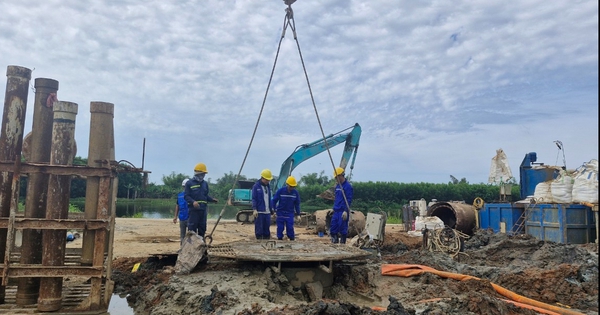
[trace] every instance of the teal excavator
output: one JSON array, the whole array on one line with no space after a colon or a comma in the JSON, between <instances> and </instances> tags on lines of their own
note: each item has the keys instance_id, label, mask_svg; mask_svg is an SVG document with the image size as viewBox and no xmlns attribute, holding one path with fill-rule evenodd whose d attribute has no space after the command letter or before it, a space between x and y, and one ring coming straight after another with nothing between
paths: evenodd
<instances>
[{"instance_id":1,"label":"teal excavator","mask_svg":"<svg viewBox=\"0 0 600 315\"><path fill-rule=\"evenodd\" d=\"M339 167L346 169L350 161L350 170L353 169L361 133L361 127L357 122L355 125L321 139L310 143L299 145L283 163L278 176L272 181L273 193L285 185L286 179L299 164L331 148L343 143L345 144ZM236 221L251 223L254 219L252 215L252 199L251 192L254 181L238 181L237 188L229 191L228 201L228 205L239 206L246 209L239 210L236 216Z\"/></svg>"}]
</instances>

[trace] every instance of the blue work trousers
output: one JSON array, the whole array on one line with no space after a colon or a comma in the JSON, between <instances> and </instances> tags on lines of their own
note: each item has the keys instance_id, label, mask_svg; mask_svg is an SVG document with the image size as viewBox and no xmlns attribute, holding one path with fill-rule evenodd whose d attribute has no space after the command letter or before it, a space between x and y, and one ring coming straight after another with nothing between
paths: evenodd
<instances>
[{"instance_id":1,"label":"blue work trousers","mask_svg":"<svg viewBox=\"0 0 600 315\"><path fill-rule=\"evenodd\" d=\"M255 233L256 239L270 239L270 234L271 214L269 213L264 214L260 212L254 222L255 224Z\"/></svg>"},{"instance_id":2,"label":"blue work trousers","mask_svg":"<svg viewBox=\"0 0 600 315\"><path fill-rule=\"evenodd\" d=\"M295 238L294 225L294 216L282 216L278 215L276 220L277 228L277 237L280 241L283 237L283 233L285 228L286 234L290 240L294 240Z\"/></svg>"},{"instance_id":3,"label":"blue work trousers","mask_svg":"<svg viewBox=\"0 0 600 315\"><path fill-rule=\"evenodd\" d=\"M188 230L194 232L198 235L204 237L206 232L207 226L207 210L201 210L193 208L189 210Z\"/></svg>"},{"instance_id":4,"label":"blue work trousers","mask_svg":"<svg viewBox=\"0 0 600 315\"><path fill-rule=\"evenodd\" d=\"M347 220L346 221L342 220L342 216L344 212L345 211L334 211L331 221L330 228L330 235L334 236L338 234L338 233L342 236L347 236L348 232L349 215Z\"/></svg>"}]
</instances>

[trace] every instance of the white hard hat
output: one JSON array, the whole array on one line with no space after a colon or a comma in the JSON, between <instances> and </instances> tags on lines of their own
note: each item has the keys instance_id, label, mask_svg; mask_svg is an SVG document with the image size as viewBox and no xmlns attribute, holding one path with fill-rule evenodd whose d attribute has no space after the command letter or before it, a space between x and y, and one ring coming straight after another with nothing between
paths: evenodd
<instances>
[{"instance_id":1,"label":"white hard hat","mask_svg":"<svg viewBox=\"0 0 600 315\"><path fill-rule=\"evenodd\" d=\"M189 179L184 179L182 182L182 186L185 186Z\"/></svg>"}]
</instances>

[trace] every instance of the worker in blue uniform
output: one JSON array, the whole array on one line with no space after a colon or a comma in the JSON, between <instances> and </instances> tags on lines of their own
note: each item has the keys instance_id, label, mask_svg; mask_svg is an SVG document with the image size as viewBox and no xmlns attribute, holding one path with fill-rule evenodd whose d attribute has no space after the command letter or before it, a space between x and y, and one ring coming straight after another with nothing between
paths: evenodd
<instances>
[{"instance_id":1,"label":"worker in blue uniform","mask_svg":"<svg viewBox=\"0 0 600 315\"><path fill-rule=\"evenodd\" d=\"M273 198L273 204L275 205L277 218L276 217L277 231L276 231L278 240L282 240L284 229L289 240L295 240L294 223L295 218L300 216L300 197L298 192L296 189L297 184L296 180L293 176L289 176L286 180L286 185L278 190L276 192Z\"/></svg>"},{"instance_id":2,"label":"worker in blue uniform","mask_svg":"<svg viewBox=\"0 0 600 315\"><path fill-rule=\"evenodd\" d=\"M261 173L261 178L257 180L252 189L251 195L252 197L252 205L255 228L255 233L256 239L270 239L270 232L271 216L274 212L271 200L272 195L271 194L270 182L273 178L272 173L269 169L264 169Z\"/></svg>"},{"instance_id":3,"label":"worker in blue uniform","mask_svg":"<svg viewBox=\"0 0 600 315\"><path fill-rule=\"evenodd\" d=\"M349 208L352 202L353 196L353 186L345 179L345 173L344 168L338 167L334 170L334 177L336 181L335 194L333 209L333 213L330 226L330 234L332 243L340 243L345 244L348 232L348 228L350 217L350 210Z\"/></svg>"},{"instance_id":4,"label":"worker in blue uniform","mask_svg":"<svg viewBox=\"0 0 600 315\"><path fill-rule=\"evenodd\" d=\"M192 178L185 184L184 197L188 204L189 211L188 230L194 232L201 237L204 238L207 226L207 218L208 202L218 202L218 199L214 198L209 195L209 188L208 183L203 179L208 172L205 163L198 163L194 169L194 177Z\"/></svg>"},{"instance_id":5,"label":"worker in blue uniform","mask_svg":"<svg viewBox=\"0 0 600 315\"><path fill-rule=\"evenodd\" d=\"M177 196L177 200L175 208L175 216L172 223L176 224L179 218L180 232L180 246L187 231L187 228L189 216L189 211L187 202L184 197L185 191L185 185L189 179L184 179L182 182L182 190Z\"/></svg>"}]
</instances>

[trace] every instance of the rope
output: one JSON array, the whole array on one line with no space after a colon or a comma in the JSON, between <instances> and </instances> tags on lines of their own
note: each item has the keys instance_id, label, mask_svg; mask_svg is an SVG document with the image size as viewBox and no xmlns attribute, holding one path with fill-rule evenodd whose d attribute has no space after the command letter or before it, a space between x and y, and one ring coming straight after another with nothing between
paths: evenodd
<instances>
[{"instance_id":1,"label":"rope","mask_svg":"<svg viewBox=\"0 0 600 315\"><path fill-rule=\"evenodd\" d=\"M453 229L448 226L443 227L445 228L427 230L428 235L427 238L427 246L428 250L433 252L437 251L442 252L449 254L454 257L460 253L462 239L466 239L470 237L469 236L457 230Z\"/></svg>"}]
</instances>

